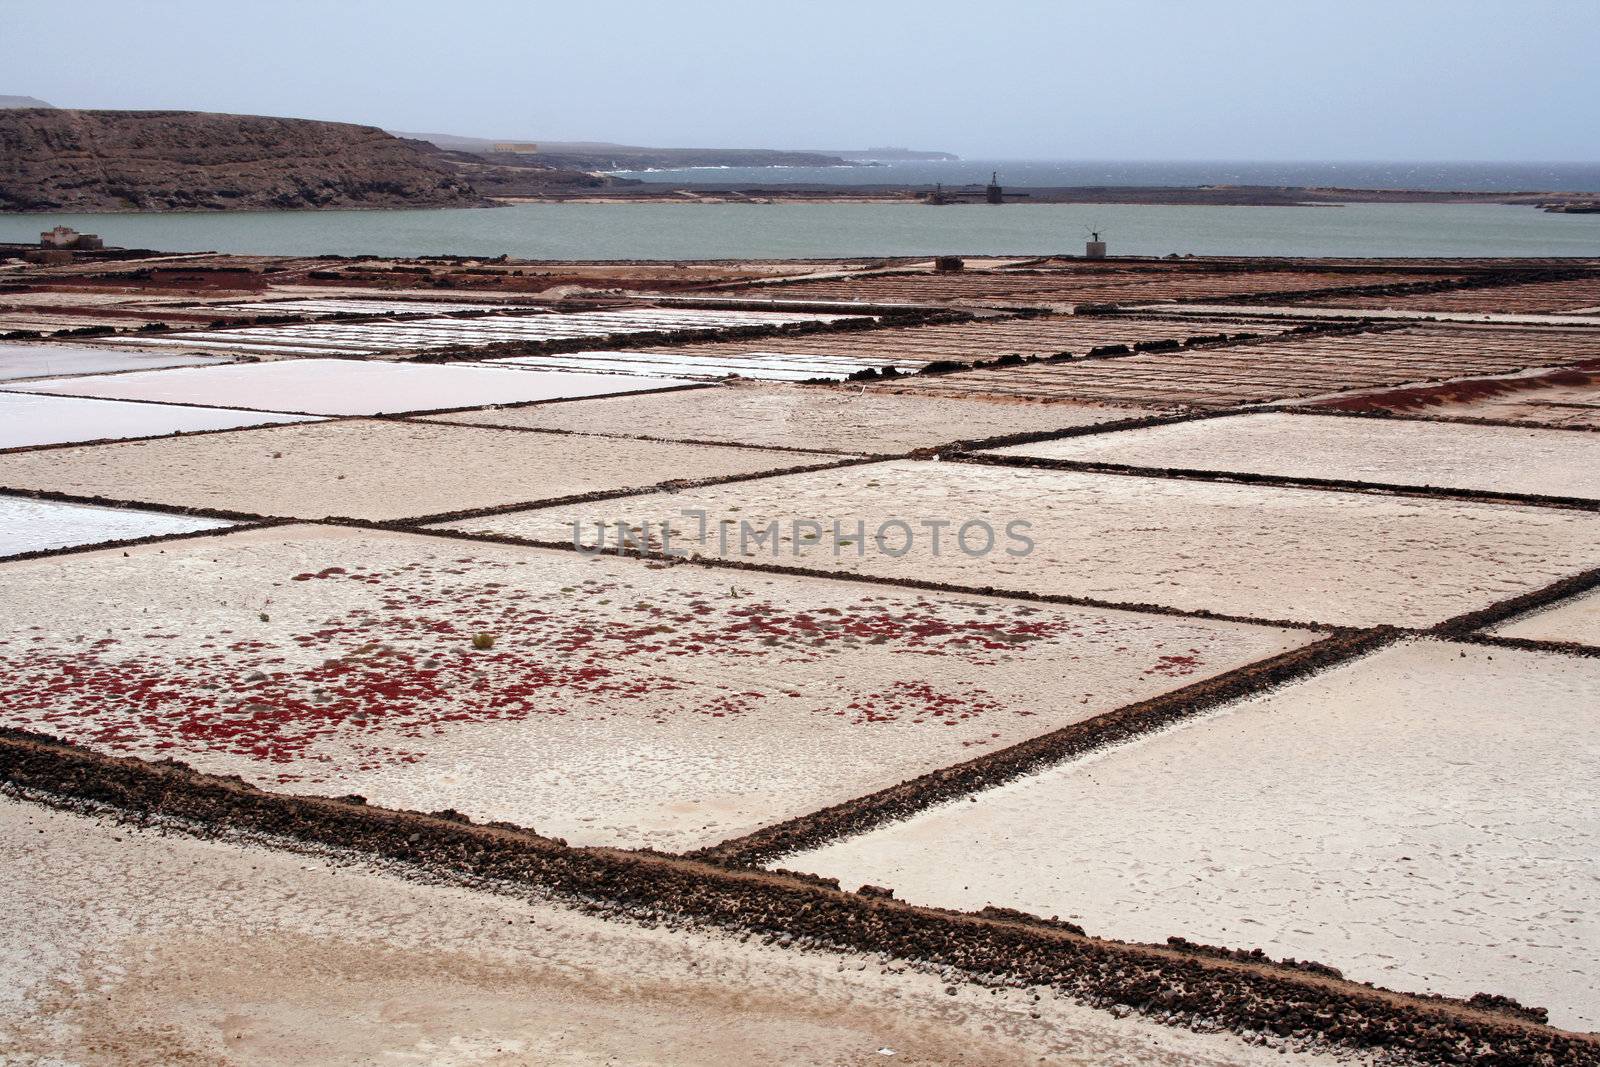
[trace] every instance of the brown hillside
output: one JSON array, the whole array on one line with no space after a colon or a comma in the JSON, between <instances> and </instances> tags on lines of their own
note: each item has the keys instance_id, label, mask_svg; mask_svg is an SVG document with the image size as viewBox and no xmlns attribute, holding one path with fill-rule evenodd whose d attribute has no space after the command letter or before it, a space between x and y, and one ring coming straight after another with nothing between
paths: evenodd
<instances>
[{"instance_id":1,"label":"brown hillside","mask_svg":"<svg viewBox=\"0 0 1600 1067\"><path fill-rule=\"evenodd\" d=\"M119 111L0 109L0 211L77 210L85 211L370 208L474 205L484 202L431 145L400 139L373 127L311 120L174 111Z\"/></svg>"}]
</instances>

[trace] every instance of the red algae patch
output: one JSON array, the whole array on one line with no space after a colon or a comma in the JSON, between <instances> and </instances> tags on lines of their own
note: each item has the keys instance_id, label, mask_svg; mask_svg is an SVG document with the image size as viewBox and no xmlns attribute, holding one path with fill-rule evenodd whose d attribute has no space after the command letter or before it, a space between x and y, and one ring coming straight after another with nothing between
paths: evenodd
<instances>
[{"instance_id":1,"label":"red algae patch","mask_svg":"<svg viewBox=\"0 0 1600 1067\"><path fill-rule=\"evenodd\" d=\"M299 792L363 795L384 805L510 820L581 843L698 848L1305 644L1315 634L1111 611L1052 608L991 597L941 596L799 577L743 574L407 535L292 526L170 546L12 564L0 571L0 723L51 733L107 752L176 757L201 768Z\"/></svg>"}]
</instances>

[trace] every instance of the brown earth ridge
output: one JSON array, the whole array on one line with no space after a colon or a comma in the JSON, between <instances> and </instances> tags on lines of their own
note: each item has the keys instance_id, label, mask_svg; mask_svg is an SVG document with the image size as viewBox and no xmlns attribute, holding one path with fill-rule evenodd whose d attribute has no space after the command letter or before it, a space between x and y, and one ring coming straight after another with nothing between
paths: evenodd
<instances>
[{"instance_id":1,"label":"brown earth ridge","mask_svg":"<svg viewBox=\"0 0 1600 1067\"><path fill-rule=\"evenodd\" d=\"M471 185L428 144L399 139L371 126L297 119L174 111L122 111L21 108L0 110L0 211L140 211L471 206L483 203Z\"/></svg>"}]
</instances>

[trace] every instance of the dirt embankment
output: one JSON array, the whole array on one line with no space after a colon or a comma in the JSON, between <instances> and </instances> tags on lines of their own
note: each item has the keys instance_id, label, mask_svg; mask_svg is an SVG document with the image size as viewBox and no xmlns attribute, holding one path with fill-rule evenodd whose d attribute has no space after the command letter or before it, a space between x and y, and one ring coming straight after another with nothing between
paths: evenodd
<instances>
[{"instance_id":1,"label":"dirt embankment","mask_svg":"<svg viewBox=\"0 0 1600 1067\"><path fill-rule=\"evenodd\" d=\"M125 211L470 206L483 203L471 184L430 145L396 138L374 127L296 119L174 111L101 111L0 109L0 211Z\"/></svg>"}]
</instances>

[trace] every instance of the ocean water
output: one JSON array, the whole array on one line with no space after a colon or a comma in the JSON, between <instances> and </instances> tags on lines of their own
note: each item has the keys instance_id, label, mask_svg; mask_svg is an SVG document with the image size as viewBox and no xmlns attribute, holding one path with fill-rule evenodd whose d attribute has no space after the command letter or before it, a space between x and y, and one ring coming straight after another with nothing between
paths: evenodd
<instances>
[{"instance_id":1,"label":"ocean water","mask_svg":"<svg viewBox=\"0 0 1600 1067\"><path fill-rule=\"evenodd\" d=\"M169 251L211 251L288 255L500 255L531 259L635 259L666 260L958 254L1080 254L1090 229L1102 233L1112 255L1226 255L1371 257L1432 256L1600 257L1600 215L1550 214L1523 205L1355 204L1309 207L981 204L936 207L915 203L801 204L706 204L674 203L545 203L481 209L109 214L42 213L0 216L0 241L37 241L40 231L59 224L102 235L108 245Z\"/></svg>"},{"instance_id":2,"label":"ocean water","mask_svg":"<svg viewBox=\"0 0 1600 1067\"><path fill-rule=\"evenodd\" d=\"M954 161L891 161L868 167L690 168L650 171L620 171L614 173L651 182L696 183L923 185L983 184L996 172L1002 185L1015 187L1248 185L1491 192L1600 192L1600 162L1485 163L1471 162L1324 162L1136 161L962 160Z\"/></svg>"}]
</instances>

